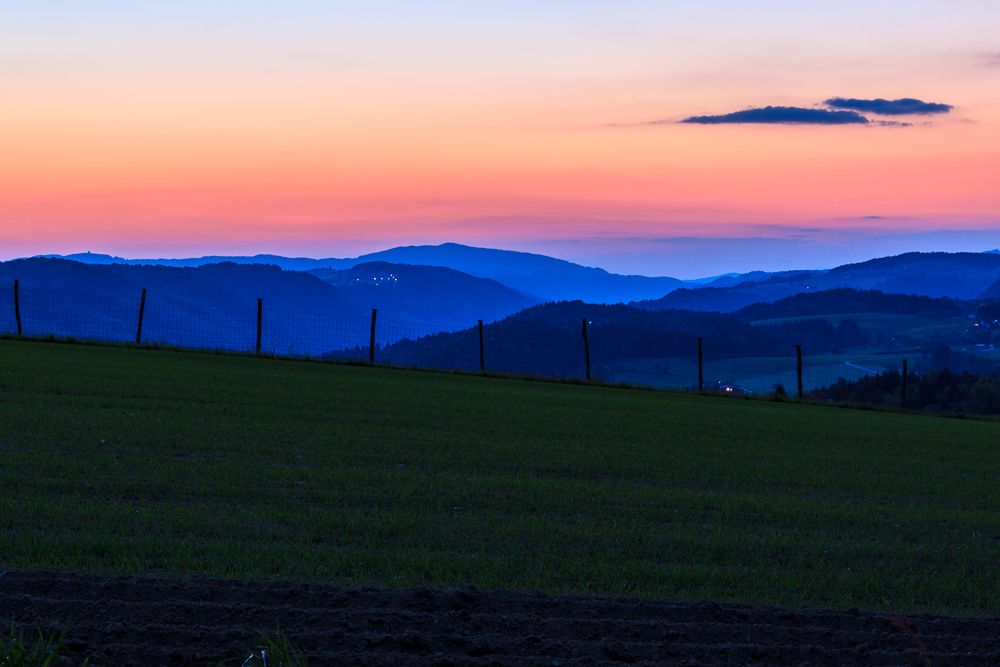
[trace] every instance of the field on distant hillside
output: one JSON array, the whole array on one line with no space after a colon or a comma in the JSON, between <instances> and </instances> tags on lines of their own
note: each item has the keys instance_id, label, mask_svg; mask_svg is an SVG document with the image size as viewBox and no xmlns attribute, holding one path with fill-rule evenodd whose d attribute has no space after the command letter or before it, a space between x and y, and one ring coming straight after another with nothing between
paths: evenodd
<instances>
[{"instance_id":1,"label":"field on distant hillside","mask_svg":"<svg viewBox=\"0 0 1000 667\"><path fill-rule=\"evenodd\" d=\"M317 581L390 586L474 584L480 588L805 605L901 612L1000 613L1000 422L729 398L238 356L1 340L0 362L0 570L37 568Z\"/></svg>"},{"instance_id":2,"label":"field on distant hillside","mask_svg":"<svg viewBox=\"0 0 1000 667\"><path fill-rule=\"evenodd\" d=\"M702 376L705 388L710 389L721 383L734 384L755 394L771 393L779 383L790 393L797 390L796 358L792 356L759 356L708 357L703 360ZM833 384L841 377L852 380L884 371L893 365L900 368L903 356L914 358L914 353L887 354L883 349L872 353L867 347L853 354L831 355L803 355L803 387L806 392ZM698 385L697 357L627 358L607 364L607 371L600 372L600 378L613 382L626 382L638 385L648 385L662 388L693 389Z\"/></svg>"},{"instance_id":3,"label":"field on distant hillside","mask_svg":"<svg viewBox=\"0 0 1000 667\"><path fill-rule=\"evenodd\" d=\"M872 334L919 336L938 334L947 335L953 332L963 333L971 324L971 320L947 318L927 318L904 314L880 313L849 313L808 316L755 321L752 325L773 325L802 320L824 318L835 326L843 319L853 319L859 326Z\"/></svg>"}]
</instances>

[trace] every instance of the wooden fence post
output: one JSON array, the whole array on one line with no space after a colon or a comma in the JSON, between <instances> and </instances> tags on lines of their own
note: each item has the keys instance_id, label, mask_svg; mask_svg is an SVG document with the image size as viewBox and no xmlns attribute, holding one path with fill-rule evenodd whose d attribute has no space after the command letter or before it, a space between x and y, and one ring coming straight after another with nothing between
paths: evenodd
<instances>
[{"instance_id":1,"label":"wooden fence post","mask_svg":"<svg viewBox=\"0 0 1000 667\"><path fill-rule=\"evenodd\" d=\"M798 393L799 399L803 398L803 388L802 371L803 369L801 345L795 345L797 356L797 371Z\"/></svg>"},{"instance_id":2,"label":"wooden fence post","mask_svg":"<svg viewBox=\"0 0 1000 667\"><path fill-rule=\"evenodd\" d=\"M374 364L375 339L376 327L376 319L377 309L373 308L372 309L369 352L369 360L370 364Z\"/></svg>"},{"instance_id":3,"label":"wooden fence post","mask_svg":"<svg viewBox=\"0 0 1000 667\"><path fill-rule=\"evenodd\" d=\"M587 333L587 322L586 318L582 318L582 335L584 344L586 364L586 379L591 380L591 367L589 349L589 343Z\"/></svg>"},{"instance_id":4,"label":"wooden fence post","mask_svg":"<svg viewBox=\"0 0 1000 667\"><path fill-rule=\"evenodd\" d=\"M142 327L143 323L144 307L146 296L147 289L143 287L141 297L136 338L136 344L140 344L141 342Z\"/></svg>"},{"instance_id":5,"label":"wooden fence post","mask_svg":"<svg viewBox=\"0 0 1000 667\"><path fill-rule=\"evenodd\" d=\"M902 385L901 394L901 406L904 410L906 407L907 383L907 359L902 359L903 367Z\"/></svg>"},{"instance_id":6,"label":"wooden fence post","mask_svg":"<svg viewBox=\"0 0 1000 667\"><path fill-rule=\"evenodd\" d=\"M483 320L479 319L478 322L479 348L480 366L481 373L485 371L484 351L483 328Z\"/></svg>"},{"instance_id":7,"label":"wooden fence post","mask_svg":"<svg viewBox=\"0 0 1000 667\"><path fill-rule=\"evenodd\" d=\"M702 339L700 336L697 340L698 346L698 391L702 391L704 387L703 380L703 346Z\"/></svg>"},{"instance_id":8,"label":"wooden fence post","mask_svg":"<svg viewBox=\"0 0 1000 667\"><path fill-rule=\"evenodd\" d=\"M22 329L19 305L19 282L16 278L14 281L14 303L17 331L18 336L22 334Z\"/></svg>"},{"instance_id":9,"label":"wooden fence post","mask_svg":"<svg viewBox=\"0 0 1000 667\"><path fill-rule=\"evenodd\" d=\"M262 298L258 298L257 321L256 344L256 354L260 356L261 350L261 343L262 321Z\"/></svg>"}]
</instances>

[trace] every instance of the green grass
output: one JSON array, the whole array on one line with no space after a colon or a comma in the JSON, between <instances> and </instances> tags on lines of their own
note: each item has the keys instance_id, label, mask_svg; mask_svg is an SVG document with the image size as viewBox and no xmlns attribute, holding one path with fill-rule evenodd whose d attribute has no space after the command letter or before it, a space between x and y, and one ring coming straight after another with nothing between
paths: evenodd
<instances>
[{"instance_id":1,"label":"green grass","mask_svg":"<svg viewBox=\"0 0 1000 667\"><path fill-rule=\"evenodd\" d=\"M307 667L307 660L304 654L291 644L281 631L279 625L273 638L267 634L261 632L257 633L259 644L258 650L253 653L243 662L242 667L268 667Z\"/></svg>"},{"instance_id":2,"label":"green grass","mask_svg":"<svg viewBox=\"0 0 1000 667\"><path fill-rule=\"evenodd\" d=\"M0 636L0 667L52 667L60 662L60 654L66 634L65 628L60 632L52 632L47 638L39 629L37 639L33 642L25 643L23 629L12 624L9 633L5 636ZM83 663L83 667L90 663L88 657Z\"/></svg>"},{"instance_id":3,"label":"green grass","mask_svg":"<svg viewBox=\"0 0 1000 667\"><path fill-rule=\"evenodd\" d=\"M33 568L326 581L341 584L460 586L731 601L967 614L1000 613L1000 423L820 406L238 356L3 340L0 349L0 569Z\"/></svg>"}]
</instances>

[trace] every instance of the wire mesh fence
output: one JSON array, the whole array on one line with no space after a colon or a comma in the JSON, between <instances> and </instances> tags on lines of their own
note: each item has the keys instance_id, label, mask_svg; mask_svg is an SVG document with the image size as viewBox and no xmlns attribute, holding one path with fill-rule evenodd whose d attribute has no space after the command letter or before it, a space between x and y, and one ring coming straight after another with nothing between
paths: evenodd
<instances>
[{"instance_id":1,"label":"wire mesh fence","mask_svg":"<svg viewBox=\"0 0 1000 667\"><path fill-rule=\"evenodd\" d=\"M15 318L14 295L14 289L8 287L0 286L0 332L5 333L17 333L17 326Z\"/></svg>"},{"instance_id":2,"label":"wire mesh fence","mask_svg":"<svg viewBox=\"0 0 1000 667\"><path fill-rule=\"evenodd\" d=\"M138 318L139 298L126 298L88 295L71 298L64 294L44 291L19 289L17 304L14 299L15 288L2 288L0 295L4 305L0 309L0 320L5 331L17 332L19 318L21 332L26 335L45 335L50 334L111 341L122 341L134 339Z\"/></svg>"},{"instance_id":3,"label":"wire mesh fence","mask_svg":"<svg viewBox=\"0 0 1000 667\"><path fill-rule=\"evenodd\" d=\"M245 307L222 307L150 300L145 303L141 342L151 342L182 347L250 352L255 350L256 326L256 309ZM132 329L130 340L136 340L137 330Z\"/></svg>"},{"instance_id":4,"label":"wire mesh fence","mask_svg":"<svg viewBox=\"0 0 1000 667\"><path fill-rule=\"evenodd\" d=\"M592 326L588 332L581 322L554 322L513 318L462 328L399 321L377 316L373 318L296 312L260 306L226 307L133 298L59 293L25 289L0 288L0 332L39 336L49 335L118 342L137 341L191 348L252 352L260 351L281 356L367 361L391 365L574 378L590 377L608 382L677 389L705 389L731 393L766 394L781 386L790 394L798 390L800 358L793 347L774 352L714 353L710 344L699 354L700 340L693 337L668 341L652 332L607 325ZM828 354L801 355L801 380L804 393L834 384L841 378L852 380L897 369L901 360L894 356L853 358Z\"/></svg>"}]
</instances>

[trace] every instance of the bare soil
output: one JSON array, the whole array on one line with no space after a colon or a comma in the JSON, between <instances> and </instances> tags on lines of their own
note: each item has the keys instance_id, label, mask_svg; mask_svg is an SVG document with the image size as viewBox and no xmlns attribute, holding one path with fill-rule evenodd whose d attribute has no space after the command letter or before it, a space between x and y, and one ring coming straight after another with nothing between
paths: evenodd
<instances>
[{"instance_id":1,"label":"bare soil","mask_svg":"<svg viewBox=\"0 0 1000 667\"><path fill-rule=\"evenodd\" d=\"M0 576L0 624L9 628L12 621L29 631L69 624L65 654L74 665L91 655L93 665L241 665L257 645L256 631L273 633L276 627L308 656L310 665L426 665L435 667L625 665L894 666L1000 665L1000 618L959 618L929 615L893 617L868 612L797 609L710 603L687 603L629 598L608 599L474 590L347 588L316 584L195 579L183 581L130 576L108 577L41 571L11 571Z\"/></svg>"}]
</instances>

